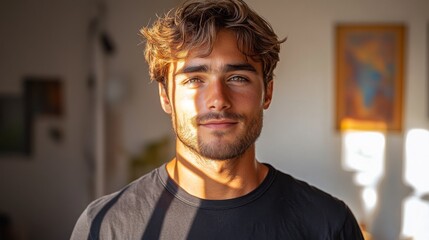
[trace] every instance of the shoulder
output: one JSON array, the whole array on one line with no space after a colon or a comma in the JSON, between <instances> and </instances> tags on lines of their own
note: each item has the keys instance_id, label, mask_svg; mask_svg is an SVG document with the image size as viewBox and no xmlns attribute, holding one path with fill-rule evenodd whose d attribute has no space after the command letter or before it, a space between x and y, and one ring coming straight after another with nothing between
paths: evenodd
<instances>
[{"instance_id":1,"label":"shoulder","mask_svg":"<svg viewBox=\"0 0 429 240\"><path fill-rule=\"evenodd\" d=\"M99 198L90 203L80 216L73 230L71 239L99 239L99 237L105 237L110 239L113 235L118 236L122 234L129 236L135 236L131 234L140 234L141 223L144 223L150 214L156 203L157 199L162 192L164 188L159 176L159 168L158 168L129 184L120 190L116 192Z\"/></svg>"},{"instance_id":2,"label":"shoulder","mask_svg":"<svg viewBox=\"0 0 429 240\"><path fill-rule=\"evenodd\" d=\"M289 215L293 221L299 223L298 226L306 226L305 233L313 239L317 236L325 236L326 239L363 239L360 230L359 226L353 214L347 205L343 201L320 189L304 181L295 178L288 174L275 169L276 173L271 192L272 198L281 199L279 203L284 215Z\"/></svg>"},{"instance_id":3,"label":"shoulder","mask_svg":"<svg viewBox=\"0 0 429 240\"><path fill-rule=\"evenodd\" d=\"M304 181L298 179L290 175L277 170L276 171L276 178L273 184L276 193L275 194L282 199L283 204L293 211L298 212L300 216L311 216L311 219L316 220L330 221L331 223L340 225L348 219L352 214L349 208L343 201L320 189Z\"/></svg>"},{"instance_id":4,"label":"shoulder","mask_svg":"<svg viewBox=\"0 0 429 240\"><path fill-rule=\"evenodd\" d=\"M110 215L115 214L119 214L125 210L132 208L137 208L142 205L146 205L150 204L150 200L153 196L157 195L157 192L161 192L162 184L159 183L158 170L157 168L149 173L132 182L118 191L101 197L95 200L88 205L84 213L89 220L93 220L99 217L104 218L108 211Z\"/></svg>"},{"instance_id":5,"label":"shoulder","mask_svg":"<svg viewBox=\"0 0 429 240\"><path fill-rule=\"evenodd\" d=\"M291 197L307 203L313 203L310 205L319 204L324 204L328 206L336 207L340 207L342 208L346 207L345 203L341 200L322 190L302 180L300 180L290 175L280 171L276 169L277 173L276 180L277 187L281 188L283 193L288 195Z\"/></svg>"}]
</instances>

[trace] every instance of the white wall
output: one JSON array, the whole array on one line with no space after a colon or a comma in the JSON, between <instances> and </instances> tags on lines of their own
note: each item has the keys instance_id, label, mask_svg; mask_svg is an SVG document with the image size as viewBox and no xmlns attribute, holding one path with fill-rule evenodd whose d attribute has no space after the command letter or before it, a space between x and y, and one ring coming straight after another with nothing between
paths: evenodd
<instances>
[{"instance_id":1,"label":"white wall","mask_svg":"<svg viewBox=\"0 0 429 240\"><path fill-rule=\"evenodd\" d=\"M118 158L107 165L122 169L126 172L114 172L110 171L115 179L109 179L113 176L108 176L106 190L110 192L121 187L128 178L127 168L129 159L143 151L145 146L152 141L156 141L166 136L172 138L172 130L169 117L161 110L158 94L158 86L156 82L151 82L148 73L148 68L144 58L144 43L140 33L140 29L156 19L156 14L162 14L177 5L177 0L150 1L130 0L125 3L121 1L107 0L108 9L107 20L108 31L112 38L117 44L117 52L108 63L108 83L113 83L123 89L123 96L115 100L111 107L116 123L115 128L119 128L117 146Z\"/></svg>"},{"instance_id":2,"label":"white wall","mask_svg":"<svg viewBox=\"0 0 429 240\"><path fill-rule=\"evenodd\" d=\"M89 173L84 157L84 126L86 119L87 91L86 86L87 68L86 38L89 15L88 1L0 1L0 94L22 94L22 78L27 76L58 77L63 81L65 98L64 114L61 118L49 117L36 118L33 142L34 152L30 157L20 156L0 157L0 210L11 214L15 229L23 239L67 239L76 219L89 200ZM53 126L58 126L63 130L64 140L58 144L49 137L48 129Z\"/></svg>"}]
</instances>

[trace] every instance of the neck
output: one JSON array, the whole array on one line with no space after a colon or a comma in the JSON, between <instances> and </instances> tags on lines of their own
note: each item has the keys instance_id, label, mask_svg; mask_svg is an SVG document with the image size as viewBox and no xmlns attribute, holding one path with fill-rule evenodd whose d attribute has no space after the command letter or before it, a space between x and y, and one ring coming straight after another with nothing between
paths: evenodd
<instances>
[{"instance_id":1,"label":"neck","mask_svg":"<svg viewBox=\"0 0 429 240\"><path fill-rule=\"evenodd\" d=\"M255 189L263 181L269 169L264 165L258 162L255 158L255 146L253 145L241 156L233 159L225 160L217 160L207 159L194 153L185 147L178 145L176 148L177 154L175 158L167 164L167 171L170 177L182 188L190 194L198 198L215 200L236 198L244 195Z\"/></svg>"}]
</instances>

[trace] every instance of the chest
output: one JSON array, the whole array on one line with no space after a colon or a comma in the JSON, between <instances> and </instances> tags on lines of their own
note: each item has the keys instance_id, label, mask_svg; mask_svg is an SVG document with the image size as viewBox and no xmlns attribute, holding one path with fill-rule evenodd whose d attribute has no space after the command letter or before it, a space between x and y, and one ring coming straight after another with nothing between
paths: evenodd
<instances>
[{"instance_id":1,"label":"chest","mask_svg":"<svg viewBox=\"0 0 429 240\"><path fill-rule=\"evenodd\" d=\"M280 201L272 201L269 203L263 201L227 209L207 209L195 208L173 198L170 202L163 202L157 205L150 211L141 211L143 214L133 214L133 219L130 219L125 216L120 217L112 215L110 218L122 219L120 224L105 226L108 230L102 232L109 232L113 239L121 239L125 236L134 236L130 239L330 239L325 233L321 233L319 229L324 229L318 220L309 218L303 218L302 210L294 207L285 205ZM116 221L107 221L112 223Z\"/></svg>"}]
</instances>

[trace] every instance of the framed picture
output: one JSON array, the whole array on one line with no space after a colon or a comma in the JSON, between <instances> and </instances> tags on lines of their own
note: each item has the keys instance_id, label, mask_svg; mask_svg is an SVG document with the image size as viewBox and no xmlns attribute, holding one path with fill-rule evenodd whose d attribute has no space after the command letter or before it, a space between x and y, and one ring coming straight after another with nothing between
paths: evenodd
<instances>
[{"instance_id":1,"label":"framed picture","mask_svg":"<svg viewBox=\"0 0 429 240\"><path fill-rule=\"evenodd\" d=\"M63 94L62 83L59 78L37 77L26 77L24 80L24 96L27 116L30 117L37 115L62 116L63 112Z\"/></svg>"},{"instance_id":2,"label":"framed picture","mask_svg":"<svg viewBox=\"0 0 429 240\"><path fill-rule=\"evenodd\" d=\"M405 27L401 25L349 25L344 24L336 26L336 125L338 130L348 130L402 131L403 118L404 64Z\"/></svg>"},{"instance_id":3,"label":"framed picture","mask_svg":"<svg viewBox=\"0 0 429 240\"><path fill-rule=\"evenodd\" d=\"M45 117L62 117L64 110L64 94L63 85L61 79L56 77L45 77L31 76L29 77L25 77L23 82L24 96L23 95L24 105L25 120L27 123L28 135L29 135L28 139L29 153L33 152L33 143L32 143L34 136L34 122L36 118L40 116ZM49 135L55 140L61 140L62 136L62 132L59 128L54 128L49 129Z\"/></svg>"},{"instance_id":4,"label":"framed picture","mask_svg":"<svg viewBox=\"0 0 429 240\"><path fill-rule=\"evenodd\" d=\"M61 79L54 77L35 77L32 76L23 78L23 95L10 95L0 94L0 157L6 155L31 155L34 147L33 141L34 121L38 116L61 117L64 111L64 94L63 85ZM60 140L62 136L61 130L57 128L51 128L49 134L56 140Z\"/></svg>"}]
</instances>

